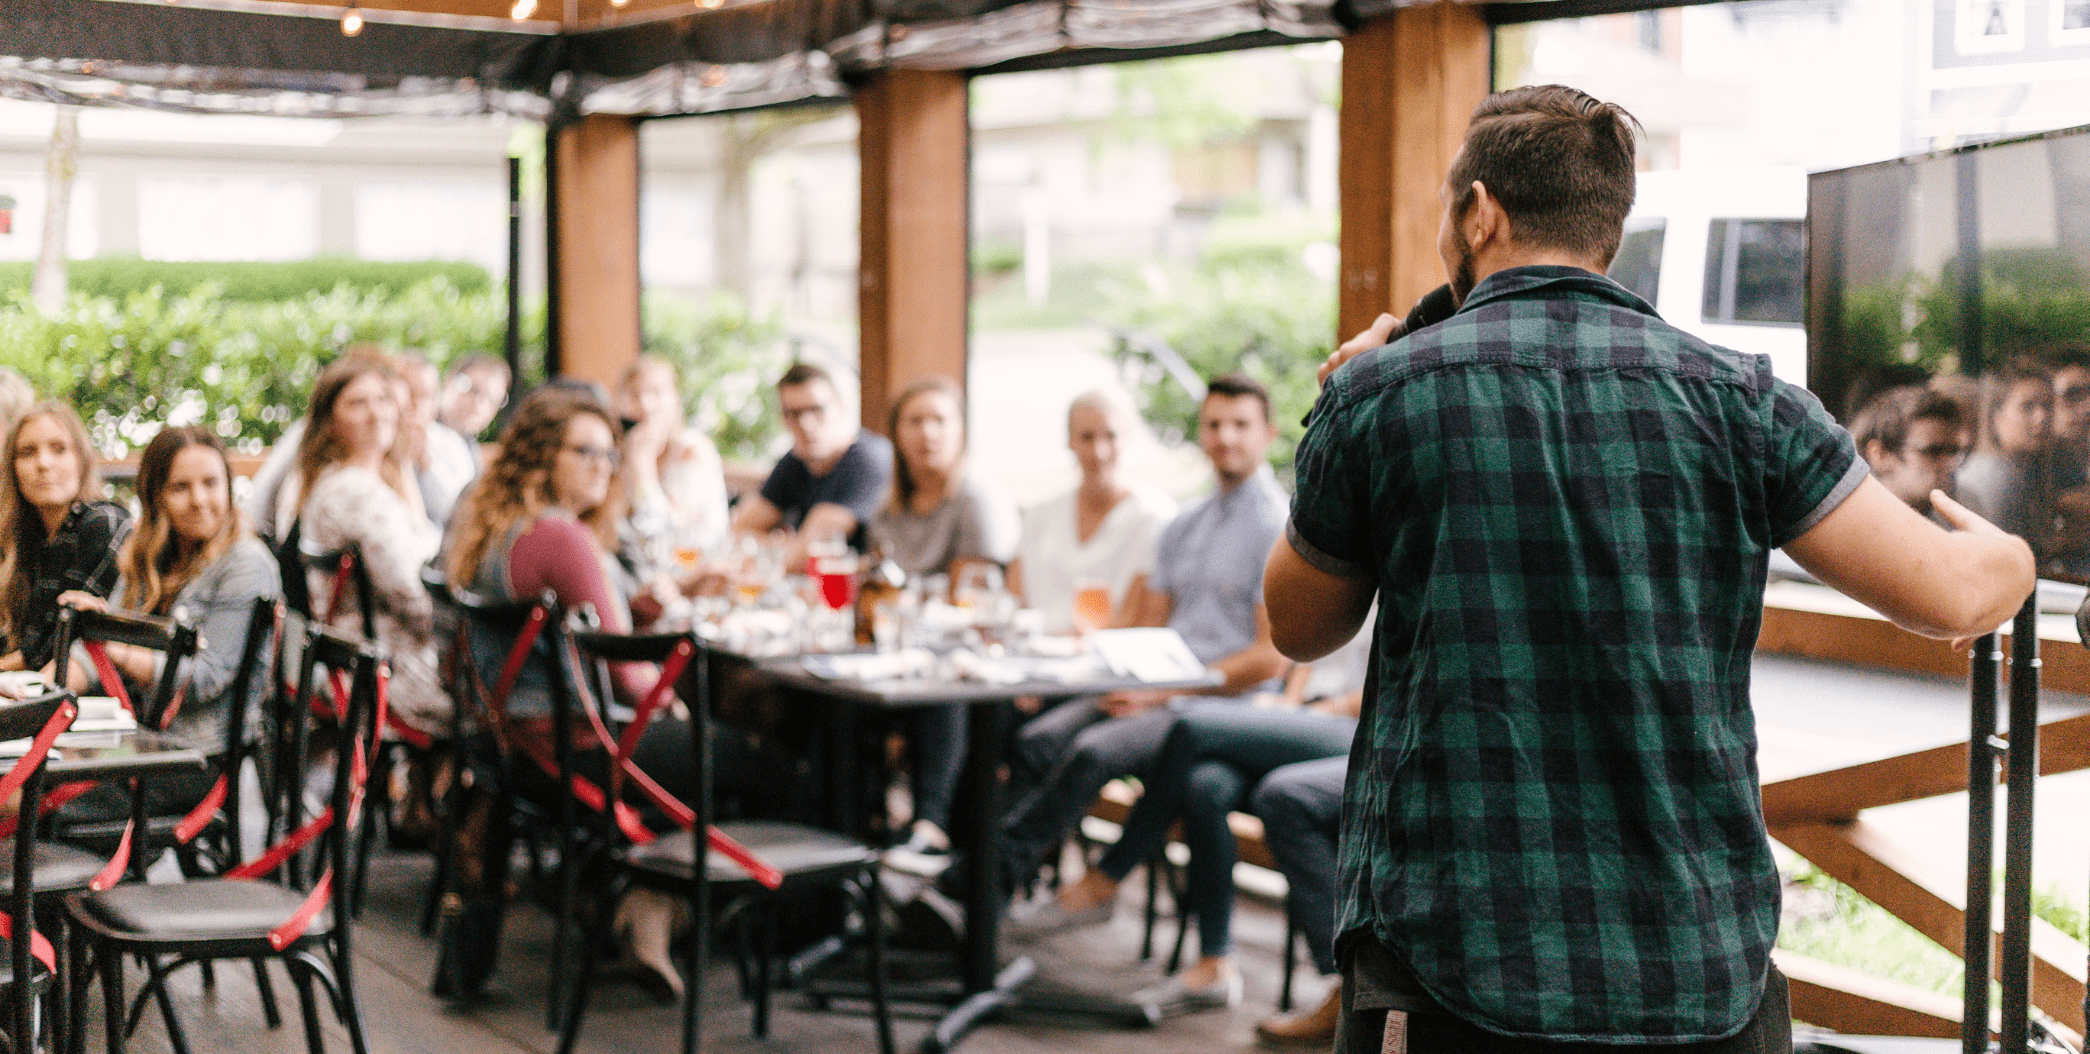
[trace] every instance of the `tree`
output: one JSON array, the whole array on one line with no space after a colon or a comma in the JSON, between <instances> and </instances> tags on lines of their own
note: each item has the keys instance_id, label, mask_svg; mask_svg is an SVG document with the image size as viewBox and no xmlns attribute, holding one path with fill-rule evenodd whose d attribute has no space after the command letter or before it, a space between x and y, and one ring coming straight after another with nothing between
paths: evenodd
<instances>
[{"instance_id":1,"label":"tree","mask_svg":"<svg viewBox=\"0 0 2090 1054\"><path fill-rule=\"evenodd\" d=\"M751 293L748 277L751 270L752 208L751 184L754 166L764 155L776 149L793 130L833 117L835 109L824 107L793 107L725 116L718 121L721 180L714 208L714 264L716 285L746 301Z\"/></svg>"},{"instance_id":2,"label":"tree","mask_svg":"<svg viewBox=\"0 0 2090 1054\"><path fill-rule=\"evenodd\" d=\"M46 205L40 252L32 284L32 297L38 308L47 315L56 315L64 309L67 297L66 253L72 188L77 170L79 129L77 107L57 106L52 137L47 156Z\"/></svg>"}]
</instances>

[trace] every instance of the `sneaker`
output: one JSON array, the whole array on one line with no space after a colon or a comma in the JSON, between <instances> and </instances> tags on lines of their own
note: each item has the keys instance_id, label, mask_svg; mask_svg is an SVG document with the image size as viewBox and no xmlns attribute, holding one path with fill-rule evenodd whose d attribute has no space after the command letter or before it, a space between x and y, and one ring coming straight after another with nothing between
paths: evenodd
<instances>
[{"instance_id":1,"label":"sneaker","mask_svg":"<svg viewBox=\"0 0 2090 1054\"><path fill-rule=\"evenodd\" d=\"M1160 1017L1171 1017L1198 1011L1231 1007L1239 1003L1243 996L1243 979L1238 971L1229 971L1218 980L1201 988L1187 988L1177 976L1134 993L1130 1000L1134 1005L1149 1008Z\"/></svg>"},{"instance_id":2,"label":"sneaker","mask_svg":"<svg viewBox=\"0 0 2090 1054\"><path fill-rule=\"evenodd\" d=\"M918 831L903 844L886 850L882 855L882 861L887 868L905 874L932 879L944 873L952 865L952 855L947 846L937 845L934 840Z\"/></svg>"},{"instance_id":3,"label":"sneaker","mask_svg":"<svg viewBox=\"0 0 2090 1054\"><path fill-rule=\"evenodd\" d=\"M1020 943L1032 943L1057 933L1106 923L1113 917L1116 905L1114 900L1083 909L1070 911L1062 907L1056 897L1048 897L1023 907L1012 913L1003 931L1011 940Z\"/></svg>"}]
</instances>

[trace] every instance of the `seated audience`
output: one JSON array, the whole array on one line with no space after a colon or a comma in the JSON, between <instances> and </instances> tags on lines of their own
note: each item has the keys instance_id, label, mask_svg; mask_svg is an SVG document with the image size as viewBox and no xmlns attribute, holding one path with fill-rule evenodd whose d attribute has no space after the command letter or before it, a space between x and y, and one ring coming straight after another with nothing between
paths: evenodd
<instances>
[{"instance_id":1,"label":"seated audience","mask_svg":"<svg viewBox=\"0 0 2090 1054\"><path fill-rule=\"evenodd\" d=\"M1063 632L1074 627L1078 590L1099 587L1107 589L1110 605L1109 625L1129 625L1141 613L1152 572L1156 538L1178 509L1172 499L1152 488L1121 479L1118 472L1120 452L1137 424L1137 414L1122 391L1102 388L1077 397L1068 411L1069 445L1081 469L1081 482L1070 492L1035 504L1025 512L1016 560L1009 567L1008 582L1028 607L1043 611L1048 630Z\"/></svg>"},{"instance_id":2,"label":"seated audience","mask_svg":"<svg viewBox=\"0 0 2090 1054\"><path fill-rule=\"evenodd\" d=\"M436 419L439 373L419 351L406 351L397 356L398 370L407 390L402 435L409 439L409 463L413 465L429 519L439 529L446 525L458 498L479 471L475 448L464 436Z\"/></svg>"},{"instance_id":3,"label":"seated audience","mask_svg":"<svg viewBox=\"0 0 2090 1054\"><path fill-rule=\"evenodd\" d=\"M0 590L0 627L6 635L0 670L49 670L52 660L59 595L73 591L106 598L121 574L114 551L129 526L129 515L120 507L104 500L95 452L78 414L63 402L45 401L29 406L8 433L4 488L0 486Z\"/></svg>"},{"instance_id":4,"label":"seated audience","mask_svg":"<svg viewBox=\"0 0 2090 1054\"><path fill-rule=\"evenodd\" d=\"M1252 790L1246 809L1264 821L1265 844L1288 883L1287 910L1305 940L1312 963L1323 977L1336 978L1339 970L1334 953L1334 895L1342 794L1348 770L1347 753L1283 766L1272 771ZM1327 1049L1334 1039L1341 1006L1341 987L1338 979L1313 1009L1259 1021L1256 1032L1266 1043Z\"/></svg>"},{"instance_id":5,"label":"seated audience","mask_svg":"<svg viewBox=\"0 0 2090 1054\"><path fill-rule=\"evenodd\" d=\"M623 493L615 426L601 402L570 390L547 387L523 401L502 434L500 451L459 509L443 564L449 579L491 599L514 604L552 591L566 610L592 609L606 630L628 633L634 624L613 566L616 525L622 515ZM681 981L668 950L676 903L656 892L636 890L621 903L613 925L658 992L680 995ZM552 757L552 671L539 655L522 666L506 701L502 730L509 745ZM647 728L634 754L638 765L685 801L696 792L687 722L662 714ZM617 700L632 706L651 688L658 672L642 664L612 664L612 690ZM485 684L498 683L513 642L474 638L472 660ZM526 761L514 764L519 790L539 798L557 794ZM586 759L599 767L606 764L600 752L590 750Z\"/></svg>"},{"instance_id":6,"label":"seated audience","mask_svg":"<svg viewBox=\"0 0 2090 1054\"><path fill-rule=\"evenodd\" d=\"M869 524L873 542L912 579L938 574L956 576L968 565L987 563L998 569L1014 555L1018 520L1012 503L992 484L966 471L963 397L956 383L936 376L910 385L891 406L889 426L898 453L892 497ZM950 809L966 753L967 709L962 705L923 708L914 716L913 825L906 849L921 852L947 851Z\"/></svg>"},{"instance_id":7,"label":"seated audience","mask_svg":"<svg viewBox=\"0 0 2090 1054\"><path fill-rule=\"evenodd\" d=\"M863 548L861 530L884 504L892 474L892 446L885 438L864 430L848 419L830 373L818 366L803 362L793 364L776 385L784 422L793 439L792 449L779 460L757 494L743 499L734 513L732 527L739 532L761 534L782 528L796 537L786 557L793 568L803 563L805 538L847 537L857 549Z\"/></svg>"},{"instance_id":8,"label":"seated audience","mask_svg":"<svg viewBox=\"0 0 2090 1054\"><path fill-rule=\"evenodd\" d=\"M1161 534L1145 623L1177 629L1195 656L1224 677L1208 696L1152 690L1116 692L1100 699L1070 702L1042 715L1022 728L1011 763L1011 811L1004 821L1006 836L1001 878L1020 888L1074 827L1106 782L1122 775L1148 776L1175 717L1171 710L1211 701L1241 702L1279 677L1289 665L1274 649L1260 594L1261 567L1286 522L1287 500L1265 458L1274 436L1267 391L1253 379L1231 374L1212 381L1199 413L1199 444L1214 469L1218 491L1176 517Z\"/></svg>"},{"instance_id":9,"label":"seated audience","mask_svg":"<svg viewBox=\"0 0 2090 1054\"><path fill-rule=\"evenodd\" d=\"M1970 426L1961 403L1932 388L1911 385L1890 389L1877 395L1855 418L1851 429L1853 440L1876 478L1895 496L1926 515L1934 515L1929 494L1938 489L1950 495L1954 488L1953 473L1967 457Z\"/></svg>"},{"instance_id":10,"label":"seated audience","mask_svg":"<svg viewBox=\"0 0 2090 1054\"><path fill-rule=\"evenodd\" d=\"M356 544L373 590L375 636L387 649L390 666L389 698L391 711L418 731L447 736L451 705L438 674L433 606L419 571L436 553L442 537L426 516L418 485L399 441L402 415L390 362L373 355L346 355L323 370L314 387L295 469L285 484L304 553L328 553ZM306 578L315 615L327 613L334 593L331 570L311 567ZM330 623L360 634L363 622L352 587L332 606ZM278 537L289 538L289 524Z\"/></svg>"},{"instance_id":11,"label":"seated audience","mask_svg":"<svg viewBox=\"0 0 2090 1054\"><path fill-rule=\"evenodd\" d=\"M701 432L686 425L676 368L664 359L644 355L626 371L619 386L617 410L627 423L623 441L630 524L637 535L657 548L682 547L716 555L730 534L722 460L713 442Z\"/></svg>"},{"instance_id":12,"label":"seated audience","mask_svg":"<svg viewBox=\"0 0 2090 1054\"><path fill-rule=\"evenodd\" d=\"M1282 707L1203 706L1178 716L1119 836L1095 868L1011 925L1012 937L1023 939L1109 919L1121 884L1130 871L1160 854L1178 821L1190 856L1181 909L1198 920L1200 959L1177 975L1133 996L1165 1013L1222 1007L1238 1001L1242 981L1230 954L1236 844L1227 814L1248 806L1260 783L1283 767L1324 758L1342 760L1354 739L1371 641L1368 627L1347 646L1304 671L1295 670ZM1302 875L1290 898L1294 918L1308 934L1310 948L1328 952L1322 973L1333 973L1333 870ZM1272 830L1273 818L1265 815L1266 839L1274 845L1319 833ZM1291 819L1280 815L1276 827Z\"/></svg>"},{"instance_id":13,"label":"seated audience","mask_svg":"<svg viewBox=\"0 0 2090 1054\"><path fill-rule=\"evenodd\" d=\"M2054 494L2047 478L2048 457L2053 441L2054 392L2051 377L2035 363L2015 359L1984 375L1980 387L1980 409L1976 450L1957 472L1955 497L1965 506L2003 530L2024 539L2043 562L2051 547L2054 515Z\"/></svg>"},{"instance_id":14,"label":"seated audience","mask_svg":"<svg viewBox=\"0 0 2090 1054\"><path fill-rule=\"evenodd\" d=\"M452 364L437 401L436 419L462 436L470 445L476 462L478 458L478 440L507 403L512 374L506 362L490 355L476 353L461 357Z\"/></svg>"},{"instance_id":15,"label":"seated audience","mask_svg":"<svg viewBox=\"0 0 2090 1054\"><path fill-rule=\"evenodd\" d=\"M258 741L263 728L254 704L269 690L260 678L251 681L244 699L229 698L250 632L255 600L279 595L280 580L274 555L248 531L231 498L231 470L222 442L208 428L168 427L146 444L135 479L141 517L116 561L122 573L113 596L120 609L159 616L178 613L198 630L197 650L179 672L179 705L165 729L199 750L221 757L233 707L245 708L245 738ZM148 784L148 810L156 816L186 811L201 801L217 777L217 763L208 771L182 771L157 777ZM145 700L164 672L165 653L111 641L105 647L109 659L134 700ZM61 815L77 821L118 819L129 813L129 791L106 783L62 808ZM76 691L98 687L95 669L83 654L74 656L68 670ZM103 610L111 603L91 593L69 592L60 599L74 607Z\"/></svg>"}]
</instances>

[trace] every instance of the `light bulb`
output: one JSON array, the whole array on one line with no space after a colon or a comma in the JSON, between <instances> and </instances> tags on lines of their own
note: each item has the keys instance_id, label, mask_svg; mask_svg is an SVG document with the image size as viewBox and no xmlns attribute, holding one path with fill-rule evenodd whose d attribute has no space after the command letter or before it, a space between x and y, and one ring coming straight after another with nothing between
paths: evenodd
<instances>
[{"instance_id":1,"label":"light bulb","mask_svg":"<svg viewBox=\"0 0 2090 1054\"><path fill-rule=\"evenodd\" d=\"M357 4L351 3L344 13L340 24L342 34L347 37L355 37L364 29L364 19Z\"/></svg>"},{"instance_id":2,"label":"light bulb","mask_svg":"<svg viewBox=\"0 0 2090 1054\"><path fill-rule=\"evenodd\" d=\"M510 12L511 20L521 21L530 18L535 11L537 6L536 0L515 0Z\"/></svg>"},{"instance_id":3,"label":"light bulb","mask_svg":"<svg viewBox=\"0 0 2090 1054\"><path fill-rule=\"evenodd\" d=\"M610 0L611 6L619 8L626 6L629 2L629 0Z\"/></svg>"},{"instance_id":4,"label":"light bulb","mask_svg":"<svg viewBox=\"0 0 2090 1054\"><path fill-rule=\"evenodd\" d=\"M723 0L696 0L697 6L707 9L715 9L721 6Z\"/></svg>"}]
</instances>

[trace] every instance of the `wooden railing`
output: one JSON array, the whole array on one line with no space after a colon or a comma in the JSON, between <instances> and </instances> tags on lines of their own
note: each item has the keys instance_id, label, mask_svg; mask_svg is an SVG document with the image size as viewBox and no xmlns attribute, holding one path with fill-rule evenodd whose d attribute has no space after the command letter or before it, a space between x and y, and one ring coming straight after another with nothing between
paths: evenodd
<instances>
[{"instance_id":1,"label":"wooden railing","mask_svg":"<svg viewBox=\"0 0 2090 1054\"><path fill-rule=\"evenodd\" d=\"M1772 838L1954 953L1964 947L1965 875L1939 869L1936 852L1914 852L1863 819L1868 810L1967 790L1968 747L1962 741L1767 784L1762 789L1764 816ZM1908 634L1854 603L1818 587L1779 585L1769 592L1757 651L1802 656L1867 667L1967 679L1968 659L1945 643ZM1847 1033L1955 1038L1960 1035L1961 1001L1782 952L1776 959L1792 982L1792 1013L1797 1020ZM2084 1034L2085 947L2060 930L2033 920L2031 1004L2077 1036ZM2065 692L2090 693L2090 651L2080 646L2071 619L2047 616L2041 620L2044 688ZM2041 775L2090 769L2090 714L2041 723L2039 734Z\"/></svg>"}]
</instances>

